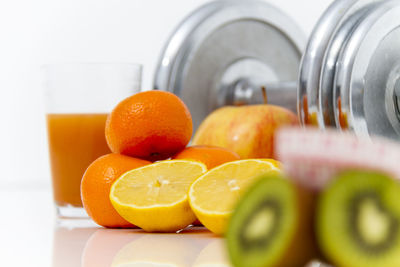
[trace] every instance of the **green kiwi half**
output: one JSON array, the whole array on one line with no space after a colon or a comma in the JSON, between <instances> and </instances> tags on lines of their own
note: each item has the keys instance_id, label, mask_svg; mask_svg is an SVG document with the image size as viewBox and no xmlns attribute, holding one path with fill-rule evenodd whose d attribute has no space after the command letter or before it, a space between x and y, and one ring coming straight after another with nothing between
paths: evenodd
<instances>
[{"instance_id":1,"label":"green kiwi half","mask_svg":"<svg viewBox=\"0 0 400 267\"><path fill-rule=\"evenodd\" d=\"M317 256L317 252L313 234L313 196L308 192L299 189L287 179L277 175L267 175L261 177L244 195L239 202L231 217L226 236L229 256L234 266L241 267L280 266L284 267L302 266Z\"/></svg>"},{"instance_id":2,"label":"green kiwi half","mask_svg":"<svg viewBox=\"0 0 400 267\"><path fill-rule=\"evenodd\" d=\"M398 182L386 175L373 172L356 170L342 173L326 189L322 194L318 205L316 217L316 231L319 244L325 256L337 266L344 267L391 267L400 266L400 186Z\"/></svg>"}]
</instances>

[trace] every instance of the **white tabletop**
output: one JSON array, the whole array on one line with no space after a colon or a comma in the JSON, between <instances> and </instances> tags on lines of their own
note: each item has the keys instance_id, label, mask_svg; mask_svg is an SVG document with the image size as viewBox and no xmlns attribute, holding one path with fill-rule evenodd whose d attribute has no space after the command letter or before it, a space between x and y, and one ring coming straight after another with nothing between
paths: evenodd
<instances>
[{"instance_id":1,"label":"white tabletop","mask_svg":"<svg viewBox=\"0 0 400 267\"><path fill-rule=\"evenodd\" d=\"M120 267L173 266L211 266L215 267L230 266L225 253L224 240L214 235L203 228L192 228L177 234L156 234L146 233L140 230L105 229L96 225L91 220L65 221L57 221L52 201L51 189L47 186L38 186L26 188L0 188L0 206L1 210L0 231L0 248L1 266L80 267L101 267L116 266Z\"/></svg>"}]
</instances>

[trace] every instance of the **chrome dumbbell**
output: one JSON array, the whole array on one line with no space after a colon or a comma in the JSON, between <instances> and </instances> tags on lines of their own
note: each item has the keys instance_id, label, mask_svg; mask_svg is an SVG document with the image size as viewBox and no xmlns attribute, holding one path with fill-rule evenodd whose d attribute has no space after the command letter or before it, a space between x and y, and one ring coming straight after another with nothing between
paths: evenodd
<instances>
[{"instance_id":1,"label":"chrome dumbbell","mask_svg":"<svg viewBox=\"0 0 400 267\"><path fill-rule=\"evenodd\" d=\"M156 72L154 84L156 89L170 91L180 96L191 110L196 128L209 112L221 106L231 104L254 104L263 102L261 87L267 89L268 103L281 105L297 112L303 124L317 125L321 128L332 127L351 130L358 134L374 134L381 135L400 141L400 0L337 0L325 11L314 28L306 46L306 39L294 21L273 6L261 1L231 1L213 1L196 10L180 23L171 36L162 52Z\"/></svg>"}]
</instances>

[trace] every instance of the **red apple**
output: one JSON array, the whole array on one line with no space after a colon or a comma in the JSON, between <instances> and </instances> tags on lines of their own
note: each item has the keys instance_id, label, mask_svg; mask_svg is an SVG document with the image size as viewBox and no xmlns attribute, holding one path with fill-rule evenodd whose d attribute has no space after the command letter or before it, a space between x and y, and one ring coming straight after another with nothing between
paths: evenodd
<instances>
[{"instance_id":1,"label":"red apple","mask_svg":"<svg viewBox=\"0 0 400 267\"><path fill-rule=\"evenodd\" d=\"M223 147L235 151L242 159L251 158L274 158L274 134L277 128L283 125L299 125L298 117L291 111L283 107L264 104L266 105L232 106L223 107L212 112L201 124L195 134L192 145L207 145Z\"/></svg>"}]
</instances>

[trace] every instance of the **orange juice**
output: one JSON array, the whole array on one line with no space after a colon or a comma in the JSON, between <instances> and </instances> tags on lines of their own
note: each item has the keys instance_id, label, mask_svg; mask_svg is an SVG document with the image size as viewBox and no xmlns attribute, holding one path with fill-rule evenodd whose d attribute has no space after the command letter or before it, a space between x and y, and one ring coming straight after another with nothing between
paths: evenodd
<instances>
[{"instance_id":1,"label":"orange juice","mask_svg":"<svg viewBox=\"0 0 400 267\"><path fill-rule=\"evenodd\" d=\"M69 205L77 207L82 207L80 192L80 184L82 176L90 163L100 156L111 152L110 151L106 142L104 131L107 114L47 114L47 120L50 158L54 197L55 201L58 206L65 206Z\"/></svg>"}]
</instances>

